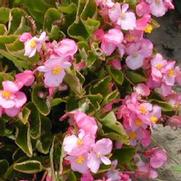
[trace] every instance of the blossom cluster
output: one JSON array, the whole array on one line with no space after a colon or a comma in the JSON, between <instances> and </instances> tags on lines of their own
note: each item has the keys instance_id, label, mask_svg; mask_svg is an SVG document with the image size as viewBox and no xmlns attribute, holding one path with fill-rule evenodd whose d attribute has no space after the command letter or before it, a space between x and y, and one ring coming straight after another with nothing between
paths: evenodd
<instances>
[{"instance_id":1,"label":"blossom cluster","mask_svg":"<svg viewBox=\"0 0 181 181\"><path fill-rule=\"evenodd\" d=\"M174 8L171 0L140 0L136 3L134 12L129 4L125 3L121 3L111 0L96 0L98 15L103 21L99 28L95 31L90 39L90 43L97 43L101 52L105 59L105 66L109 65L112 69L123 73L127 71L137 72L138 71L143 72L146 80L136 84L131 82L131 93L127 94L123 97L115 98L108 102L100 104L100 111L86 113L86 110L82 110L78 107L71 111L63 111L64 115L60 117L61 123L66 120L68 124L65 132L62 135L63 172L70 169L81 174L80 181L129 181L136 178L154 179L158 176L157 169L164 165L167 160L167 155L165 150L151 145L152 132L158 123L165 123L173 127L181 127L181 116L176 114L181 104L181 95L175 91L175 87L181 84L181 69L177 66L175 61L164 59L161 54L155 53L153 44L149 39L145 37L145 33L151 33L155 27L152 16L158 17L162 16L170 9ZM89 72L86 62L82 57L80 61L76 61L77 56L80 60L81 55L76 56L81 52L79 44L74 40L69 38L65 38L59 41L50 41L45 31L35 36L28 32L24 32L18 39L24 46L24 55L30 59L36 56L40 59L35 65L33 70L25 70L24 72L16 74L14 80L7 80L2 82L2 90L0 90L0 116L6 115L10 117L16 117L21 113L24 106L28 101L28 98L24 92L24 87L30 87L39 83L45 87L49 93L48 97L52 100L56 93L60 91L63 86L68 70L75 69L80 70L86 77ZM112 126L120 133L123 129L130 142L126 145L122 140L112 139L116 134L105 134L101 120L107 112L113 112L118 122ZM136 168L132 172L127 166L123 169L119 164L119 160L115 159L114 152L128 147L135 149L134 158L131 160ZM162 100L166 101L173 107L174 115L166 117L161 105L150 99L153 93L158 94ZM74 95L77 100L84 100L85 96L75 95L67 90L71 87L70 84L65 93L69 97L61 102L72 101L70 100ZM110 92L115 90L116 83L113 81L109 83ZM47 181L53 180L52 175L47 167ZM74 84L78 79L76 76L71 83ZM107 171L100 172L103 165ZM84 80L81 82L84 87ZM85 89L87 90L88 84Z\"/></svg>"}]
</instances>

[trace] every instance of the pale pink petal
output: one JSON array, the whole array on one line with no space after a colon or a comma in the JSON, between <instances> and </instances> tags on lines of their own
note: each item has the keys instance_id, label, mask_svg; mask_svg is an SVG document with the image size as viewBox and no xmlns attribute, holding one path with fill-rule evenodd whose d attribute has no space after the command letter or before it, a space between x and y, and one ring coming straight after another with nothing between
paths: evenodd
<instances>
[{"instance_id":1,"label":"pale pink petal","mask_svg":"<svg viewBox=\"0 0 181 181\"><path fill-rule=\"evenodd\" d=\"M67 136L64 138L63 145L64 151L69 154L70 154L75 147L76 147L78 139L75 135L70 135L72 136Z\"/></svg>"},{"instance_id":2,"label":"pale pink petal","mask_svg":"<svg viewBox=\"0 0 181 181\"><path fill-rule=\"evenodd\" d=\"M20 109L18 108L15 107L7 109L4 110L6 114L10 117L14 117L17 116L20 111Z\"/></svg>"},{"instance_id":3,"label":"pale pink petal","mask_svg":"<svg viewBox=\"0 0 181 181\"><path fill-rule=\"evenodd\" d=\"M96 173L97 173L101 163L100 159L98 158L96 154L92 152L93 153L89 153L88 158L87 166L88 166L91 171L91 172Z\"/></svg>"},{"instance_id":4,"label":"pale pink petal","mask_svg":"<svg viewBox=\"0 0 181 181\"><path fill-rule=\"evenodd\" d=\"M142 67L143 65L144 57L142 55L138 54L133 54L135 55L131 55L126 58L126 63L129 68L133 70L135 70Z\"/></svg>"},{"instance_id":5,"label":"pale pink petal","mask_svg":"<svg viewBox=\"0 0 181 181\"><path fill-rule=\"evenodd\" d=\"M104 53L108 56L109 56L113 53L116 48L116 45L112 43L103 41L101 44L101 48Z\"/></svg>"},{"instance_id":6,"label":"pale pink petal","mask_svg":"<svg viewBox=\"0 0 181 181\"><path fill-rule=\"evenodd\" d=\"M19 89L16 83L15 83L11 81L4 81L2 82L3 88L5 91L10 91L8 92L14 93L18 91Z\"/></svg>"},{"instance_id":7,"label":"pale pink petal","mask_svg":"<svg viewBox=\"0 0 181 181\"><path fill-rule=\"evenodd\" d=\"M111 140L107 138L103 138L103 139L97 141L95 145L94 146L94 151L99 154L104 155L110 154L112 149L112 141Z\"/></svg>"},{"instance_id":8,"label":"pale pink petal","mask_svg":"<svg viewBox=\"0 0 181 181\"><path fill-rule=\"evenodd\" d=\"M45 77L44 82L47 87L56 87L60 86L60 85L63 81L63 79L65 75L65 71L63 71L58 75L52 75L52 73L50 72L45 73L44 76Z\"/></svg>"},{"instance_id":9,"label":"pale pink petal","mask_svg":"<svg viewBox=\"0 0 181 181\"><path fill-rule=\"evenodd\" d=\"M110 159L104 156L103 156L100 158L102 162L106 165L111 165L111 163Z\"/></svg>"},{"instance_id":10,"label":"pale pink petal","mask_svg":"<svg viewBox=\"0 0 181 181\"><path fill-rule=\"evenodd\" d=\"M2 106L4 108L11 108L15 106L15 101L10 99L8 100L9 99L4 99L1 94L0 92L0 106Z\"/></svg>"},{"instance_id":11,"label":"pale pink petal","mask_svg":"<svg viewBox=\"0 0 181 181\"><path fill-rule=\"evenodd\" d=\"M18 108L22 107L26 102L27 100L26 95L22 92L17 92L15 95L15 99L14 100L15 102L15 106Z\"/></svg>"}]
</instances>

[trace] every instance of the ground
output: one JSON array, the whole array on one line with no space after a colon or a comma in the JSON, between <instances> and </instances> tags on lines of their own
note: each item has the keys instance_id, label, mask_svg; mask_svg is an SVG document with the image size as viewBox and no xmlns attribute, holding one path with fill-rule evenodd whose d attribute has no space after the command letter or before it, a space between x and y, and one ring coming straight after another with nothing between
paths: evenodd
<instances>
[{"instance_id":1,"label":"ground","mask_svg":"<svg viewBox=\"0 0 181 181\"><path fill-rule=\"evenodd\" d=\"M164 56L165 57L169 59L173 59L177 61L177 63L181 65L181 15L180 15L175 11L174 11L159 19L158 20L161 26L152 33L149 37L154 43L158 52L161 52ZM160 126L154 130L154 138L155 142L159 144L159 145L167 150L169 159L167 165L162 169L160 169L160 174L159 179L156 180L159 181L181 181L181 172L177 172L173 170L176 165L181 165L181 129L174 130L169 127L164 127Z\"/></svg>"}]
</instances>

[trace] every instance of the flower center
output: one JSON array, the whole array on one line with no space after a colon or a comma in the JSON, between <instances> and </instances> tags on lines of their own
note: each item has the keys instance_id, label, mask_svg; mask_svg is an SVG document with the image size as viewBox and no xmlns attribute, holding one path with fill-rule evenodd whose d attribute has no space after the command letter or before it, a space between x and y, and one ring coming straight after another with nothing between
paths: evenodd
<instances>
[{"instance_id":1,"label":"flower center","mask_svg":"<svg viewBox=\"0 0 181 181\"><path fill-rule=\"evenodd\" d=\"M172 69L170 69L168 73L169 77L173 77L175 74L174 70Z\"/></svg>"},{"instance_id":2,"label":"flower center","mask_svg":"<svg viewBox=\"0 0 181 181\"><path fill-rule=\"evenodd\" d=\"M144 30L145 33L151 33L153 30L153 26L150 24L148 24Z\"/></svg>"},{"instance_id":3,"label":"flower center","mask_svg":"<svg viewBox=\"0 0 181 181\"><path fill-rule=\"evenodd\" d=\"M140 126L144 125L143 124L142 120L138 119L136 119L135 122L136 126L140 127Z\"/></svg>"},{"instance_id":4,"label":"flower center","mask_svg":"<svg viewBox=\"0 0 181 181\"><path fill-rule=\"evenodd\" d=\"M156 123L158 120L159 119L155 116L151 116L150 120L151 120L152 123Z\"/></svg>"},{"instance_id":5,"label":"flower center","mask_svg":"<svg viewBox=\"0 0 181 181\"><path fill-rule=\"evenodd\" d=\"M83 140L79 138L77 141L77 145L81 146L82 144L83 146Z\"/></svg>"},{"instance_id":6,"label":"flower center","mask_svg":"<svg viewBox=\"0 0 181 181\"><path fill-rule=\"evenodd\" d=\"M10 99L11 95L11 92L7 91L3 91L2 94L3 98L8 99Z\"/></svg>"},{"instance_id":7,"label":"flower center","mask_svg":"<svg viewBox=\"0 0 181 181\"><path fill-rule=\"evenodd\" d=\"M76 163L80 164L81 166L85 161L85 157L83 156L78 156L76 159Z\"/></svg>"},{"instance_id":8,"label":"flower center","mask_svg":"<svg viewBox=\"0 0 181 181\"><path fill-rule=\"evenodd\" d=\"M156 68L159 70L163 68L163 64L160 63L156 65Z\"/></svg>"},{"instance_id":9,"label":"flower center","mask_svg":"<svg viewBox=\"0 0 181 181\"><path fill-rule=\"evenodd\" d=\"M61 73L62 69L60 66L56 66L58 67L54 67L52 70L52 74L54 75L57 75Z\"/></svg>"},{"instance_id":10,"label":"flower center","mask_svg":"<svg viewBox=\"0 0 181 181\"><path fill-rule=\"evenodd\" d=\"M133 131L129 133L129 136L131 140L135 140L137 137L137 136L136 132Z\"/></svg>"},{"instance_id":11,"label":"flower center","mask_svg":"<svg viewBox=\"0 0 181 181\"><path fill-rule=\"evenodd\" d=\"M30 47L32 48L36 48L37 44L38 43L34 40L31 40L30 43Z\"/></svg>"},{"instance_id":12,"label":"flower center","mask_svg":"<svg viewBox=\"0 0 181 181\"><path fill-rule=\"evenodd\" d=\"M139 111L143 114L147 114L148 112L148 111L144 105L141 105L139 109Z\"/></svg>"}]
</instances>

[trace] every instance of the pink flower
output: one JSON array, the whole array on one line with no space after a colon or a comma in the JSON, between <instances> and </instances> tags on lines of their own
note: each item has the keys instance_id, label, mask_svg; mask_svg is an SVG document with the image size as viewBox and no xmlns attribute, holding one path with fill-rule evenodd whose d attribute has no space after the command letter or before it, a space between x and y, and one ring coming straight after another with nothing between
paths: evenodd
<instances>
[{"instance_id":1,"label":"pink flower","mask_svg":"<svg viewBox=\"0 0 181 181\"><path fill-rule=\"evenodd\" d=\"M157 147L150 149L147 151L146 151L144 155L148 158L150 158L150 166L155 169L159 168L164 165L167 160L167 155L165 150L158 148L160 147Z\"/></svg>"},{"instance_id":2,"label":"pink flower","mask_svg":"<svg viewBox=\"0 0 181 181\"><path fill-rule=\"evenodd\" d=\"M96 134L98 127L96 121L93 117L89 116L82 112L78 111L75 111L70 114L73 114L73 119L78 127L80 129L84 130L85 133L91 135L93 137L97 136L96 135Z\"/></svg>"},{"instance_id":3,"label":"pink flower","mask_svg":"<svg viewBox=\"0 0 181 181\"><path fill-rule=\"evenodd\" d=\"M148 86L142 83L141 83L137 85L134 89L139 95L144 96L149 96L150 94L150 90Z\"/></svg>"},{"instance_id":4,"label":"pink flower","mask_svg":"<svg viewBox=\"0 0 181 181\"><path fill-rule=\"evenodd\" d=\"M172 3L172 0L147 0L145 1L149 3L151 12L154 16L159 17L163 16L168 10L169 9L174 9L174 7Z\"/></svg>"},{"instance_id":5,"label":"pink flower","mask_svg":"<svg viewBox=\"0 0 181 181\"><path fill-rule=\"evenodd\" d=\"M175 67L176 78L176 82L179 83L177 84L181 86L181 70L179 66L177 66L178 67Z\"/></svg>"},{"instance_id":6,"label":"pink flower","mask_svg":"<svg viewBox=\"0 0 181 181\"><path fill-rule=\"evenodd\" d=\"M94 145L94 139L87 134L82 130L80 130L78 136L74 135L67 136L64 138L63 145L65 152L70 155L75 156L81 155L88 152L90 149L92 145L93 143Z\"/></svg>"},{"instance_id":7,"label":"pink flower","mask_svg":"<svg viewBox=\"0 0 181 181\"><path fill-rule=\"evenodd\" d=\"M167 61L163 59L162 55L160 54L156 54L152 60L151 61L151 67L152 65L151 70L151 75L153 80L157 82L161 82L163 76L163 72L164 68L167 63Z\"/></svg>"},{"instance_id":8,"label":"pink flower","mask_svg":"<svg viewBox=\"0 0 181 181\"><path fill-rule=\"evenodd\" d=\"M31 86L33 84L35 77L34 78L34 73L30 70L25 70L24 72L16 74L15 76L16 80L15 81L19 88L20 89L24 86Z\"/></svg>"},{"instance_id":9,"label":"pink flower","mask_svg":"<svg viewBox=\"0 0 181 181\"><path fill-rule=\"evenodd\" d=\"M109 16L112 22L120 26L122 28L120 29L127 30L134 30L132 29L136 28L136 17L134 13L129 11L128 12L129 5L125 3L125 4L120 5L119 3L115 3L115 4L109 11Z\"/></svg>"},{"instance_id":10,"label":"pink flower","mask_svg":"<svg viewBox=\"0 0 181 181\"><path fill-rule=\"evenodd\" d=\"M39 66L37 69L38 71L43 72L44 72L44 82L46 87L58 87L62 82L65 75L65 69L70 67L71 65L70 61L64 60L60 57L50 57L44 64L43 66Z\"/></svg>"},{"instance_id":11,"label":"pink flower","mask_svg":"<svg viewBox=\"0 0 181 181\"><path fill-rule=\"evenodd\" d=\"M111 153L112 147L112 141L109 139L104 138L100 140L99 140L94 144L96 145L93 145L91 153L88 154L88 160L87 164L90 169L93 173L97 173L98 170L100 166L101 162L102 162L106 165L110 165L111 163L110 159L107 157L105 156Z\"/></svg>"},{"instance_id":12,"label":"pink flower","mask_svg":"<svg viewBox=\"0 0 181 181\"><path fill-rule=\"evenodd\" d=\"M24 43L25 42L31 39L32 39L32 35L30 33L26 32L22 34L19 38L20 41Z\"/></svg>"},{"instance_id":13,"label":"pink flower","mask_svg":"<svg viewBox=\"0 0 181 181\"><path fill-rule=\"evenodd\" d=\"M88 173L83 174L80 181L94 181L94 179L90 172L86 172Z\"/></svg>"},{"instance_id":14,"label":"pink flower","mask_svg":"<svg viewBox=\"0 0 181 181\"><path fill-rule=\"evenodd\" d=\"M63 58L67 58L72 59L75 53L77 52L78 48L74 40L68 39L69 38L65 39L64 39L61 41L56 45L54 45L54 53L57 54L55 55Z\"/></svg>"},{"instance_id":15,"label":"pink flower","mask_svg":"<svg viewBox=\"0 0 181 181\"><path fill-rule=\"evenodd\" d=\"M19 91L19 88L14 82L10 81L3 81L2 86L3 84L3 90L0 91L0 106L5 109L4 110L7 115L14 117L18 113L20 109L25 103L27 99L25 94L24 93Z\"/></svg>"},{"instance_id":16,"label":"pink flower","mask_svg":"<svg viewBox=\"0 0 181 181\"><path fill-rule=\"evenodd\" d=\"M107 33L103 35L102 39L101 48L105 54L109 56L110 55L113 53L117 46L118 48L121 43L122 43L123 39L123 33L118 29L110 29Z\"/></svg>"},{"instance_id":17,"label":"pink flower","mask_svg":"<svg viewBox=\"0 0 181 181\"><path fill-rule=\"evenodd\" d=\"M181 128L181 116L174 116L170 117L168 121L168 125L170 125L172 127Z\"/></svg>"},{"instance_id":18,"label":"pink flower","mask_svg":"<svg viewBox=\"0 0 181 181\"><path fill-rule=\"evenodd\" d=\"M145 164L145 163L141 161L138 163L138 167L136 172L136 176L139 178L142 177L140 178L151 179L156 179L158 177L158 173L152 168L151 168L149 164Z\"/></svg>"},{"instance_id":19,"label":"pink flower","mask_svg":"<svg viewBox=\"0 0 181 181\"><path fill-rule=\"evenodd\" d=\"M173 61L169 61L165 66L163 72L164 76L163 77L163 81L166 85L170 86L174 86L175 82L176 75L175 68L175 63L177 62Z\"/></svg>"},{"instance_id":20,"label":"pink flower","mask_svg":"<svg viewBox=\"0 0 181 181\"><path fill-rule=\"evenodd\" d=\"M140 17L141 17L150 13L150 7L146 2L142 1L136 5L136 14Z\"/></svg>"},{"instance_id":21,"label":"pink flower","mask_svg":"<svg viewBox=\"0 0 181 181\"><path fill-rule=\"evenodd\" d=\"M45 31L44 33L43 31L38 39L36 36L35 36L30 39L30 38L25 39L27 38L22 39L24 38L22 38L20 39L24 41L25 47L25 53L24 55L29 57L30 58L34 56L37 50L38 53L39 51L40 53L40 51L42 47L42 46L47 39ZM26 41L23 40L27 39L26 40Z\"/></svg>"},{"instance_id":22,"label":"pink flower","mask_svg":"<svg viewBox=\"0 0 181 181\"><path fill-rule=\"evenodd\" d=\"M113 4L112 0L96 0L96 5L101 7L104 8L109 8L113 7L114 3Z\"/></svg>"},{"instance_id":23,"label":"pink flower","mask_svg":"<svg viewBox=\"0 0 181 181\"><path fill-rule=\"evenodd\" d=\"M84 155L74 156L67 156L65 159L69 161L71 165L71 169L74 171L76 171L80 173L85 174L88 172L87 161L87 156L85 153Z\"/></svg>"},{"instance_id":24,"label":"pink flower","mask_svg":"<svg viewBox=\"0 0 181 181\"><path fill-rule=\"evenodd\" d=\"M148 40L146 39L144 39L135 43L132 43L128 44L126 51L127 51L128 57L126 59L126 63L129 68L133 70L135 70L142 67L144 62L144 59L147 57L151 56L153 48L153 44Z\"/></svg>"}]
</instances>

